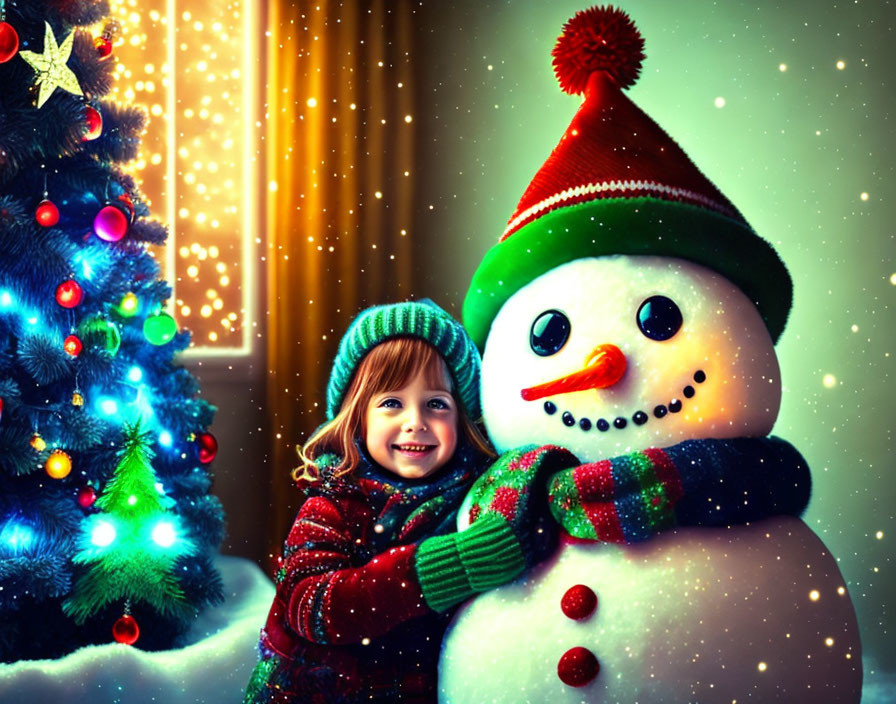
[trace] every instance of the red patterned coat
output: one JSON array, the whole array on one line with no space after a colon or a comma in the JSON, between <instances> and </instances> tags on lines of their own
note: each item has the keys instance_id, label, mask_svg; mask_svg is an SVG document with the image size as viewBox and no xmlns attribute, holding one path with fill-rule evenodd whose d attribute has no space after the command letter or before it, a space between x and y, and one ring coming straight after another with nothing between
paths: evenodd
<instances>
[{"instance_id":1,"label":"red patterned coat","mask_svg":"<svg viewBox=\"0 0 896 704\"><path fill-rule=\"evenodd\" d=\"M451 613L438 614L427 606L414 566L417 545L423 539L453 530L457 508L486 460L469 450L459 450L454 460L431 481L420 483L390 475L366 460L356 473L357 479L333 479L324 474L324 480L310 490L285 543L276 579L278 589L259 643L262 656L245 700L253 704L270 703L385 701L394 702L435 702L437 666L441 638Z\"/></svg>"}]
</instances>

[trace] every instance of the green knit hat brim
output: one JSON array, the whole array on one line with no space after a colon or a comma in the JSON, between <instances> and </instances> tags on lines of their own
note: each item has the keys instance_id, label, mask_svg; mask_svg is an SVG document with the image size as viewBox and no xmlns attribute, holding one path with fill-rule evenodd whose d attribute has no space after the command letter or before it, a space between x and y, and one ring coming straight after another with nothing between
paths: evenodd
<instances>
[{"instance_id":1,"label":"green knit hat brim","mask_svg":"<svg viewBox=\"0 0 896 704\"><path fill-rule=\"evenodd\" d=\"M539 276L564 263L582 258L621 254L670 256L692 261L720 273L740 288L756 306L775 343L783 332L792 302L792 283L788 271L773 248L744 223L694 205L646 197L595 200L557 209L531 222L489 250L473 276L462 310L465 327L479 349L483 350L492 322L505 302L518 290Z\"/></svg>"},{"instance_id":2,"label":"green knit hat brim","mask_svg":"<svg viewBox=\"0 0 896 704\"><path fill-rule=\"evenodd\" d=\"M386 340L399 337L418 337L430 343L441 354L452 377L456 394L469 417L477 421L481 415L479 388L481 362L478 350L460 323L428 298L414 301L377 306L366 309L357 315L341 340L332 369L327 389L327 419L332 420L339 411L355 370L369 351Z\"/></svg>"}]
</instances>

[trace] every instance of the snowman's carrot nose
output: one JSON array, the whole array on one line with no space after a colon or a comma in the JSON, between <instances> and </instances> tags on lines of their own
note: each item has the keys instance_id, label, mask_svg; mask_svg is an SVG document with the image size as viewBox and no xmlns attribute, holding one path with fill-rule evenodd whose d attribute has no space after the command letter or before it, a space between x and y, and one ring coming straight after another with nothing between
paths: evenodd
<instances>
[{"instance_id":1,"label":"snowman's carrot nose","mask_svg":"<svg viewBox=\"0 0 896 704\"><path fill-rule=\"evenodd\" d=\"M612 344L602 344L595 348L586 360L585 368L555 380L521 390L521 395L524 400L531 401L537 400L547 396L589 389L607 388L618 382L626 372L627 364L625 356L619 348Z\"/></svg>"}]
</instances>

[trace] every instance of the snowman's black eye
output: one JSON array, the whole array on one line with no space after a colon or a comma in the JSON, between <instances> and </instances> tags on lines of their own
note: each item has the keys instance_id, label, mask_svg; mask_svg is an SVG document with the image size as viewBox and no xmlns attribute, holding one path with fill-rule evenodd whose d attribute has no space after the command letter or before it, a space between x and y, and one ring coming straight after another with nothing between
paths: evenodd
<instances>
[{"instance_id":1,"label":"snowman's black eye","mask_svg":"<svg viewBox=\"0 0 896 704\"><path fill-rule=\"evenodd\" d=\"M680 328L683 320L680 309L672 300L664 296L657 295L644 300L638 310L637 317L638 327L645 336L653 340L660 341L669 339L675 335Z\"/></svg>"},{"instance_id":2,"label":"snowman's black eye","mask_svg":"<svg viewBox=\"0 0 896 704\"><path fill-rule=\"evenodd\" d=\"M549 310L540 314L533 322L530 333L530 346L535 353L540 356L549 356L558 352L564 345L568 339L571 327L569 320L563 313L555 310Z\"/></svg>"}]
</instances>

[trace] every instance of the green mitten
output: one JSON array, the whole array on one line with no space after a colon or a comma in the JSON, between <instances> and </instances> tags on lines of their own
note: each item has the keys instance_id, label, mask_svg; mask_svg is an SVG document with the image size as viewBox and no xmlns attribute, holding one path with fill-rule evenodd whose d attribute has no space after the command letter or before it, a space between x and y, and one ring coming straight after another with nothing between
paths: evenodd
<instances>
[{"instance_id":1,"label":"green mitten","mask_svg":"<svg viewBox=\"0 0 896 704\"><path fill-rule=\"evenodd\" d=\"M675 506L679 496L677 471L663 450L650 448L641 452L634 452L560 471L548 483L549 507L558 524L574 538L617 543L631 543L638 542L675 525Z\"/></svg>"},{"instance_id":2,"label":"green mitten","mask_svg":"<svg viewBox=\"0 0 896 704\"><path fill-rule=\"evenodd\" d=\"M463 532L426 539L418 547L415 566L427 604L436 611L442 611L474 595L509 582L547 552L550 532L542 526L552 526L546 507L544 482L551 474L579 463L575 456L563 449L551 446L526 446L505 453L477 480L470 492L469 527Z\"/></svg>"},{"instance_id":3,"label":"green mitten","mask_svg":"<svg viewBox=\"0 0 896 704\"><path fill-rule=\"evenodd\" d=\"M552 550L556 536L555 523L550 519L546 498L546 484L554 473L579 465L579 460L568 450L552 445L540 446L530 445L511 450L500 456L473 485L467 498L471 505L468 513L469 523L473 525L485 515L494 514L504 516L522 544L528 567L536 564Z\"/></svg>"},{"instance_id":4,"label":"green mitten","mask_svg":"<svg viewBox=\"0 0 896 704\"><path fill-rule=\"evenodd\" d=\"M497 515L489 515L464 532L430 538L421 542L417 550L415 566L426 602L434 611L442 611L476 594L509 582L524 570L525 562L522 547L505 519Z\"/></svg>"}]
</instances>

